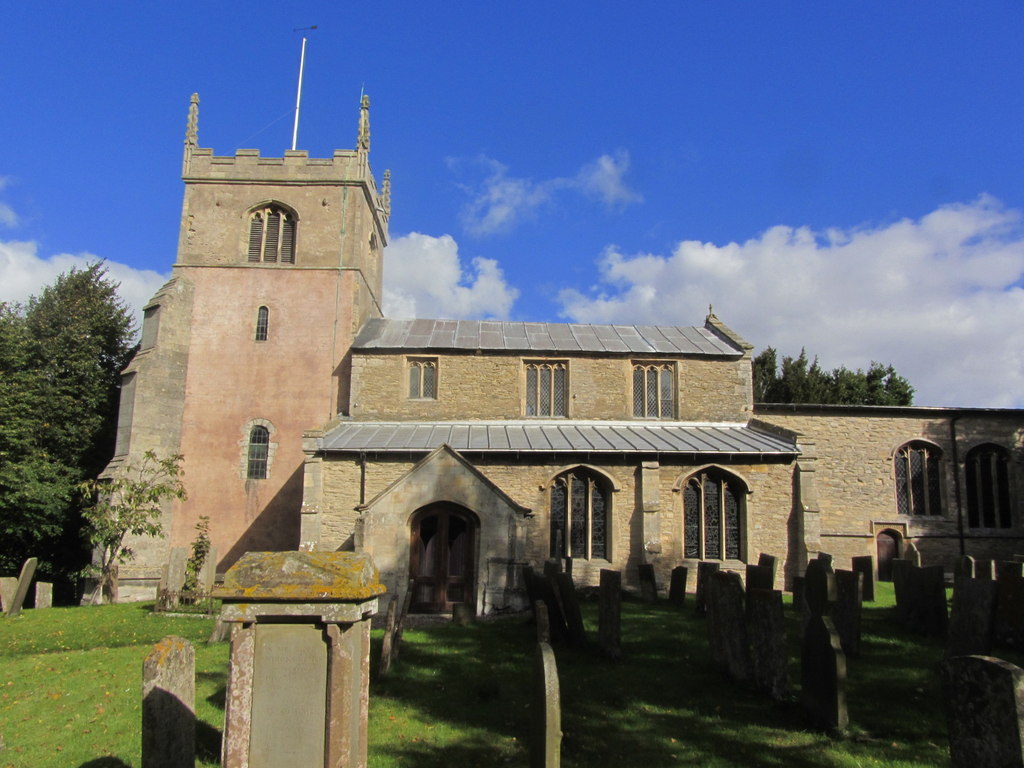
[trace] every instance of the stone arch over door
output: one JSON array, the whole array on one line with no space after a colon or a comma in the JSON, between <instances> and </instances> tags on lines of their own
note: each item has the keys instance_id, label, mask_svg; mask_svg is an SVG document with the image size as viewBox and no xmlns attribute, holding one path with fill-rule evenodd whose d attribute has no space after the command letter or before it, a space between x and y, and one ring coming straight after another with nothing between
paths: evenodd
<instances>
[{"instance_id":1,"label":"stone arch over door","mask_svg":"<svg viewBox=\"0 0 1024 768\"><path fill-rule=\"evenodd\" d=\"M410 608L412 612L433 613L450 612L456 604L474 603L475 587L477 540L479 521L474 513L459 505L447 502L439 502L423 507L412 516L410 527L410 576L413 592Z\"/></svg>"},{"instance_id":2,"label":"stone arch over door","mask_svg":"<svg viewBox=\"0 0 1024 768\"><path fill-rule=\"evenodd\" d=\"M876 541L878 580L888 582L892 580L892 560L901 556L903 549L903 537L899 532L889 528L877 532Z\"/></svg>"}]
</instances>

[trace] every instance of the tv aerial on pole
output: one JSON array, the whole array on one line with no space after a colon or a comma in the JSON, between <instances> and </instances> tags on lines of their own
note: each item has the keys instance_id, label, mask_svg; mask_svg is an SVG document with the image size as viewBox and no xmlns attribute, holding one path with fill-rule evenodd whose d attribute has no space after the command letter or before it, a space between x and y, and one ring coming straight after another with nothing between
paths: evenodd
<instances>
[{"instance_id":1,"label":"tv aerial on pole","mask_svg":"<svg viewBox=\"0 0 1024 768\"><path fill-rule=\"evenodd\" d=\"M294 121L292 144L291 149L296 151L301 100L304 65L307 41L308 37L304 34L302 39L297 92ZM293 29L293 32L301 31L306 32L318 29L316 24L305 28L299 28Z\"/></svg>"}]
</instances>

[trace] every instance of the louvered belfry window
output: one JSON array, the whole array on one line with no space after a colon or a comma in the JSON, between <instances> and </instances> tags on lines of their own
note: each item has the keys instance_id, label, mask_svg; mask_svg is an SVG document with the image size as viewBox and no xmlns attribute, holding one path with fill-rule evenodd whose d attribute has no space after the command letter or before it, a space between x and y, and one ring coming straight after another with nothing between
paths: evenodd
<instances>
[{"instance_id":1,"label":"louvered belfry window","mask_svg":"<svg viewBox=\"0 0 1024 768\"><path fill-rule=\"evenodd\" d=\"M684 557L698 559L723 559L736 560L741 558L743 488L739 481L720 471L710 470L689 478L683 490L683 521Z\"/></svg>"},{"instance_id":2,"label":"louvered belfry window","mask_svg":"<svg viewBox=\"0 0 1024 768\"><path fill-rule=\"evenodd\" d=\"M250 215L248 247L248 262L266 262L295 263L295 220L294 215L278 206L268 205L253 211Z\"/></svg>"},{"instance_id":3,"label":"louvered belfry window","mask_svg":"<svg viewBox=\"0 0 1024 768\"><path fill-rule=\"evenodd\" d=\"M526 395L525 412L527 416L563 417L567 415L567 367L565 362L538 361L526 363Z\"/></svg>"},{"instance_id":4,"label":"louvered belfry window","mask_svg":"<svg viewBox=\"0 0 1024 768\"><path fill-rule=\"evenodd\" d=\"M596 473L583 469L577 469L560 475L551 487L550 532L550 554L552 558L570 557L584 559L608 559L608 518L609 502L607 484Z\"/></svg>"},{"instance_id":5,"label":"louvered belfry window","mask_svg":"<svg viewBox=\"0 0 1024 768\"><path fill-rule=\"evenodd\" d=\"M674 396L675 384L674 367L672 363L645 362L633 364L633 417L669 419L674 417Z\"/></svg>"},{"instance_id":6,"label":"louvered belfry window","mask_svg":"<svg viewBox=\"0 0 1024 768\"><path fill-rule=\"evenodd\" d=\"M894 473L897 513L902 515L925 516L937 516L942 514L941 494L940 490L941 454L937 447L923 442L913 442L902 446L894 455Z\"/></svg>"}]
</instances>

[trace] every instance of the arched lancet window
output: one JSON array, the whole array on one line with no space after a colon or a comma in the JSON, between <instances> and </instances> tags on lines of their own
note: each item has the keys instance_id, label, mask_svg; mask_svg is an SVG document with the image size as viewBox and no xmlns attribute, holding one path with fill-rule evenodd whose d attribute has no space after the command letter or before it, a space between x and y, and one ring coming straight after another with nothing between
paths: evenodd
<instances>
[{"instance_id":1,"label":"arched lancet window","mask_svg":"<svg viewBox=\"0 0 1024 768\"><path fill-rule=\"evenodd\" d=\"M251 428L249 436L247 459L247 469L246 478L251 479L266 479L268 475L269 443L269 431L265 426L257 425Z\"/></svg>"},{"instance_id":2,"label":"arched lancet window","mask_svg":"<svg viewBox=\"0 0 1024 768\"><path fill-rule=\"evenodd\" d=\"M897 513L903 515L926 516L937 516L942 513L941 496L941 451L935 446L919 440L901 446L894 456L894 472Z\"/></svg>"},{"instance_id":3,"label":"arched lancet window","mask_svg":"<svg viewBox=\"0 0 1024 768\"><path fill-rule=\"evenodd\" d=\"M248 262L272 262L295 263L296 222L294 214L277 205L265 205L251 212L249 218Z\"/></svg>"},{"instance_id":4,"label":"arched lancet window","mask_svg":"<svg viewBox=\"0 0 1024 768\"><path fill-rule=\"evenodd\" d=\"M699 559L741 559L742 515L746 487L737 479L720 470L708 469L688 478L683 490L684 557Z\"/></svg>"},{"instance_id":5,"label":"arched lancet window","mask_svg":"<svg viewBox=\"0 0 1024 768\"><path fill-rule=\"evenodd\" d=\"M673 418L674 407L675 373L672 363L654 362L639 362L633 364L633 416L639 418L653 418L668 419Z\"/></svg>"},{"instance_id":6,"label":"arched lancet window","mask_svg":"<svg viewBox=\"0 0 1024 768\"><path fill-rule=\"evenodd\" d=\"M562 474L555 479L551 489L550 528L550 556L554 558L569 557L585 559L607 559L609 550L608 541L608 531L610 496L607 482L594 472L579 468Z\"/></svg>"},{"instance_id":7,"label":"arched lancet window","mask_svg":"<svg viewBox=\"0 0 1024 768\"><path fill-rule=\"evenodd\" d=\"M526 364L526 404L525 411L527 416L551 416L562 417L567 415L567 366L565 362L557 361L534 361Z\"/></svg>"},{"instance_id":8,"label":"arched lancet window","mask_svg":"<svg viewBox=\"0 0 1024 768\"><path fill-rule=\"evenodd\" d=\"M265 305L258 308L255 332L255 341L265 341L268 339L269 325L269 309Z\"/></svg>"},{"instance_id":9,"label":"arched lancet window","mask_svg":"<svg viewBox=\"0 0 1024 768\"><path fill-rule=\"evenodd\" d=\"M968 522L970 528L1011 528L1011 517L1009 483L1009 455L1005 448L991 444L986 444L974 448L968 452L965 463Z\"/></svg>"}]
</instances>

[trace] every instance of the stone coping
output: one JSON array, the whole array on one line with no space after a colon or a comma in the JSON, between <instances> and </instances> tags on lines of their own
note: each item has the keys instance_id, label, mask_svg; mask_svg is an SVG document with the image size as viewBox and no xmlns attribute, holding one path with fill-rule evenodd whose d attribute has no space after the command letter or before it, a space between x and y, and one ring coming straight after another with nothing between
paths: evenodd
<instances>
[{"instance_id":1,"label":"stone coping","mask_svg":"<svg viewBox=\"0 0 1024 768\"><path fill-rule=\"evenodd\" d=\"M314 603L359 602L374 598L386 592L386 587L379 582L378 573L369 554L349 552L317 552L292 551L288 552L247 552L225 575L223 585L214 589L211 596L226 602Z\"/></svg>"},{"instance_id":2,"label":"stone coping","mask_svg":"<svg viewBox=\"0 0 1024 768\"><path fill-rule=\"evenodd\" d=\"M220 619L225 622L238 622L245 623L275 621L279 619L290 620L303 619L324 623L354 623L362 620L378 611L378 600L372 599L364 602L304 603L226 603L222 605Z\"/></svg>"}]
</instances>

